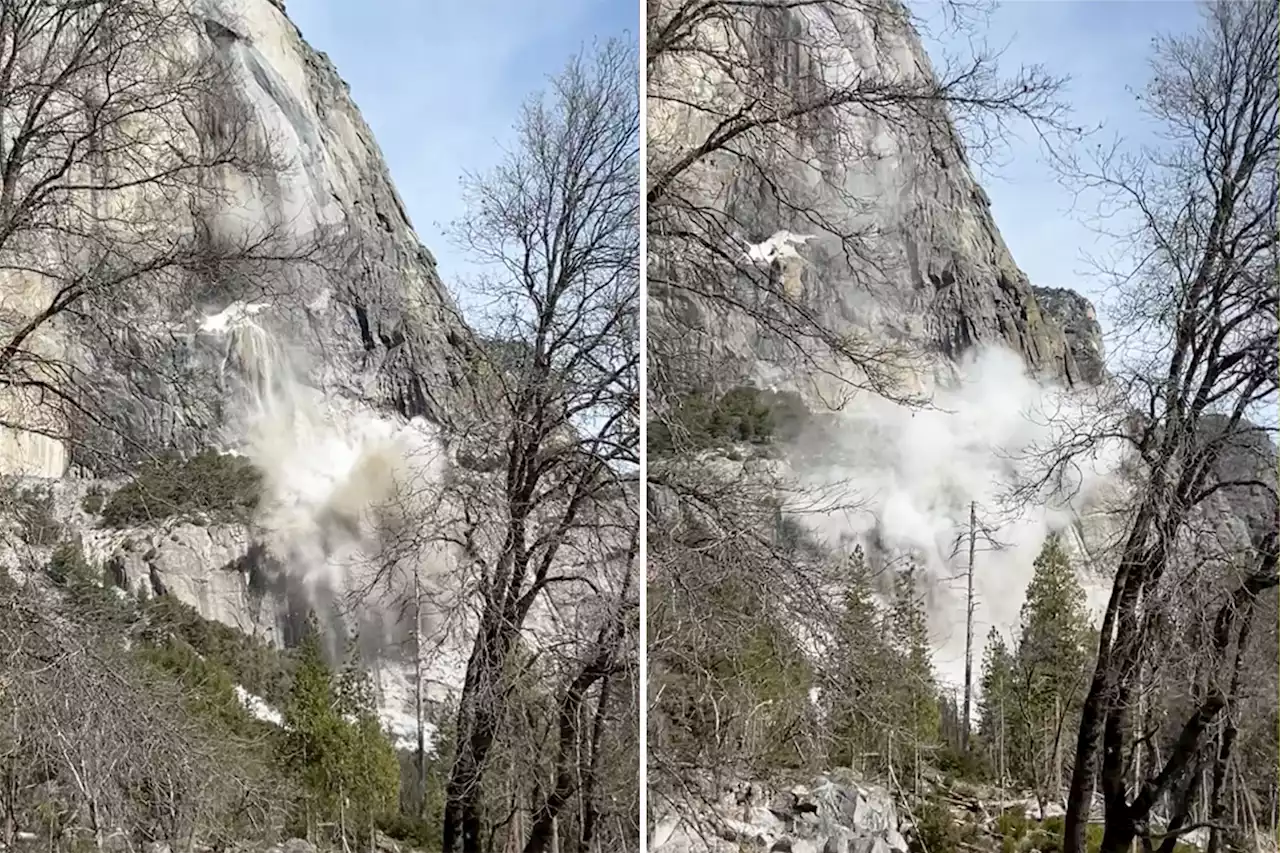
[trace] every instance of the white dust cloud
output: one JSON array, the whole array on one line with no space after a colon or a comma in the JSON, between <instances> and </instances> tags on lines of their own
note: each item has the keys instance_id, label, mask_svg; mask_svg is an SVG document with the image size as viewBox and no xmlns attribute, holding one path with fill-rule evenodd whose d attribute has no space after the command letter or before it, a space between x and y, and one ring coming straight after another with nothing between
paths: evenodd
<instances>
[{"instance_id":1,"label":"white dust cloud","mask_svg":"<svg viewBox=\"0 0 1280 853\"><path fill-rule=\"evenodd\" d=\"M976 502L979 523L999 547L978 539L975 567L975 666L992 625L1007 636L1016 625L1035 557L1051 531L1070 531L1079 516L1105 499L1119 466L1119 446L1107 446L1076 459L1063 490L1022 491L1042 472L1043 455L1087 417L1087 403L1058 388L1044 386L1028 376L1020 357L1005 349L983 349L961 363L956 380L934 391L932 408L910 409L876 396L855 400L815 437L800 439L794 466L804 482L841 506L804 520L831 543L861 542L874 564L914 556L922 576L917 587L927 598L935 664L944 685L962 684L965 636L965 577L970 504ZM1081 572L1092 601L1100 594L1096 580Z\"/></svg>"},{"instance_id":2,"label":"white dust cloud","mask_svg":"<svg viewBox=\"0 0 1280 853\"><path fill-rule=\"evenodd\" d=\"M291 589L301 592L323 620L340 611L345 628L358 628L363 648L376 654L375 673L385 701L384 716L402 717L406 701L412 707L411 680L401 664L412 628L410 567L416 561L430 593L438 593L451 573L453 562L447 549L424 542L395 539L388 531L425 532L440 501L446 458L440 436L426 421L388 417L361 404L308 385L302 355L285 346L269 329L270 306L236 303L202 320L200 331L217 339L225 356L221 368L234 406L225 441L228 450L248 458L263 474L264 492L257 521L270 554L281 563ZM454 680L456 663L449 655L434 655L433 679L446 683ZM424 628L429 635L441 621L437 612Z\"/></svg>"}]
</instances>

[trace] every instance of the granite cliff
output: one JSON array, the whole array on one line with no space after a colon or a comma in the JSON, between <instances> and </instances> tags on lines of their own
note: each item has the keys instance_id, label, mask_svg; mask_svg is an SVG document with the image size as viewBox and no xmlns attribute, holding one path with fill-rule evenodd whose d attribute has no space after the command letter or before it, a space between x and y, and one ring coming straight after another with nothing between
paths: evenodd
<instances>
[{"instance_id":1,"label":"granite cliff","mask_svg":"<svg viewBox=\"0 0 1280 853\"><path fill-rule=\"evenodd\" d=\"M266 151L251 172L227 162L182 183L155 177L162 167L142 148L71 170L65 202L50 208L49 222L65 223L60 240L32 237L0 243L0 328L37 367L27 369L56 393L37 397L13 380L21 367L6 361L0 474L51 505L67 532L82 537L86 556L123 590L173 594L207 617L279 643L290 640L311 608L326 613L391 559L385 513L375 519L369 508L399 500L404 523L410 503L442 525L450 512L425 496L450 476L454 483L483 456L462 447L462 428L481 419L484 395L468 358L477 346L414 231L373 136L330 60L307 44L278 1L205 0L158 19L171 48L219 84L196 91L176 122L159 107L124 128L176 159L203 151L220 132L250 135ZM232 519L156 505L153 519L108 525L85 506L129 482L142 463L168 453L186 457L203 451L246 457L262 472L262 494L255 517ZM373 648L399 645L407 630L400 587L343 619ZM435 614L434 695L459 683L468 626ZM84 287L77 265L92 253L107 266L128 267L128 287ZM48 559L48 544L6 536L5 567L30 570ZM260 249L219 264L201 264L189 248L243 245ZM408 695L405 671L393 664L380 679L385 701L402 704ZM443 547L420 557L432 578L448 577L457 564L455 552ZM81 287L76 303L22 333L23 327L64 297L69 286ZM84 210L92 210L96 239L74 242ZM133 62L164 54L156 44L141 44ZM94 185L75 169L104 169ZM97 186L83 207L76 185ZM84 91L98 85L88 69Z\"/></svg>"},{"instance_id":2,"label":"granite cliff","mask_svg":"<svg viewBox=\"0 0 1280 853\"><path fill-rule=\"evenodd\" d=\"M820 324L834 330L867 331L942 366L985 344L1009 347L1038 375L1076 387L1099 381L1101 344L1092 309L1079 295L1034 289L1006 246L946 108L936 104L894 104L889 93L906 90L933 75L923 44L902 7L894 4L762 7L736 28L702 35L702 47L663 60L650 72L650 173L714 136L716 124L760 98L777 97L787 104L806 104L824 84L833 91L858 74L869 95L870 107L823 111L771 128L757 140L762 149L744 153L739 144L699 160L680 176L683 205L699 211L712 210L727 246L734 242L778 284L774 295L793 299ZM773 363L778 349L770 335L738 313L688 300L679 290L651 286L651 316L660 329L665 318L699 316L692 324L708 349L727 354L746 374L766 383L787 384L788 365ZM753 76L726 71L696 57L732 55L767 82L748 92ZM681 258L658 258L657 263L680 267Z\"/></svg>"},{"instance_id":3,"label":"granite cliff","mask_svg":"<svg viewBox=\"0 0 1280 853\"><path fill-rule=\"evenodd\" d=\"M90 387L104 399L92 422L71 410L49 437L6 435L3 455L6 472L48 477L110 474L164 447L189 452L217 443L230 415L226 375L230 338L206 321L237 304L260 306L256 319L303 370L306 382L329 397L439 423L476 407L465 367L470 337L438 277L432 255L418 241L371 132L330 60L309 46L278 3L261 0L212 0L195 4L186 51L219 68L220 91L201 93L200 108L210 123L219 115L239 116L234 127L259 129L274 159L262 175L220 169L177 197L168 197L153 219L176 234L230 241L261 228L282 245L314 244L305 263L245 263L240 273L211 276L204 270L171 268L140 283L126 302L109 292L43 326L30 346L55 351L67 379ZM47 283L8 268L0 276L6 307L29 315L51 297ZM129 171L128 157L120 157L122 175Z\"/></svg>"}]
</instances>

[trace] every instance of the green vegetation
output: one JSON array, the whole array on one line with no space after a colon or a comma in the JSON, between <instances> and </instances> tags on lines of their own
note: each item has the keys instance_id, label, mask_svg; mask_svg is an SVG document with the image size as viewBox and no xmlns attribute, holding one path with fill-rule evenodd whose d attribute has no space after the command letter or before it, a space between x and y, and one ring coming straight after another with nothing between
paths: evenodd
<instances>
[{"instance_id":1,"label":"green vegetation","mask_svg":"<svg viewBox=\"0 0 1280 853\"><path fill-rule=\"evenodd\" d=\"M107 496L105 490L99 485L91 486L82 500L81 505L84 512L90 515L97 515L101 513L106 503Z\"/></svg>"},{"instance_id":2,"label":"green vegetation","mask_svg":"<svg viewBox=\"0 0 1280 853\"><path fill-rule=\"evenodd\" d=\"M372 685L367 675L354 665L354 650L343 668L335 677L324 660L315 623L299 649L300 658L284 713L285 729L279 745L280 763L299 779L304 794L294 821L313 840L321 823L337 823L343 839L371 838L379 820L395 813L399 804L400 770L397 757L378 723Z\"/></svg>"},{"instance_id":3,"label":"green vegetation","mask_svg":"<svg viewBox=\"0 0 1280 853\"><path fill-rule=\"evenodd\" d=\"M845 607L837 628L834 665L838 699L833 710L832 754L837 762L876 776L910 768L913 774L924 768L922 762L941 747L941 718L937 686L930 661L924 602L916 590L914 565L909 564L895 575L892 601L885 608L874 601L871 576L861 549L855 549L846 563Z\"/></svg>"},{"instance_id":4,"label":"green vegetation","mask_svg":"<svg viewBox=\"0 0 1280 853\"><path fill-rule=\"evenodd\" d=\"M110 753L113 764L102 766L91 790L120 792L103 801L104 818L145 838L183 838L192 831L214 851L252 839L273 840L293 829L324 848L373 849L376 828L403 840L438 844L441 800L401 804L401 777L413 778L412 760L402 764L378 719L372 681L361 668L352 642L344 665L335 672L324 659L315 622L300 648L284 651L203 617L171 596L128 596L87 560L79 540L67 540L55 546L43 570L61 594L52 612L46 604L7 613L6 629L17 619L33 622L22 646L2 645L18 634L0 632L0 644L10 672L26 672L20 686L39 702L0 689L0 699L10 703L0 726L0 745L24 767L26 749L47 750L38 737L70 738L71 750L38 753L56 756L37 771L56 785L45 794L31 780L0 794L0 807L28 826L38 826L56 849L74 849L85 829L81 763ZM287 727L283 729L259 719L243 705L238 686L282 711ZM429 791L443 791L444 757L432 757L428 767ZM77 652L52 655L36 647L45 641L76 643ZM47 696L73 695L72 703L49 702ZM2 586L7 597L20 594L12 583ZM144 743L156 731L154 749Z\"/></svg>"},{"instance_id":5,"label":"green vegetation","mask_svg":"<svg viewBox=\"0 0 1280 853\"><path fill-rule=\"evenodd\" d=\"M257 506L262 490L261 473L243 458L206 450L186 460L170 454L143 465L133 480L112 494L101 507L102 523L105 527L121 528L179 516L202 516L224 521L246 520Z\"/></svg>"},{"instance_id":6,"label":"green vegetation","mask_svg":"<svg viewBox=\"0 0 1280 853\"><path fill-rule=\"evenodd\" d=\"M50 547L61 541L63 537L63 525L57 520L53 495L46 487L21 487L15 483L9 483L0 495L0 506L6 507L6 514L17 523L19 536L26 544L37 547Z\"/></svg>"},{"instance_id":7,"label":"green vegetation","mask_svg":"<svg viewBox=\"0 0 1280 853\"><path fill-rule=\"evenodd\" d=\"M45 573L57 585L66 586L79 582L89 582L95 579L95 574L89 565L84 555L82 542L77 538L62 542L55 547L46 566Z\"/></svg>"},{"instance_id":8,"label":"green vegetation","mask_svg":"<svg viewBox=\"0 0 1280 853\"><path fill-rule=\"evenodd\" d=\"M145 617L146 635L154 644L164 644L167 638L179 641L202 659L223 668L243 689L280 708L288 698L293 676L294 654L282 651L264 641L222 624L205 619L194 609L167 594L147 601L141 607Z\"/></svg>"},{"instance_id":9,"label":"green vegetation","mask_svg":"<svg viewBox=\"0 0 1280 853\"><path fill-rule=\"evenodd\" d=\"M702 638L689 657L654 675L655 689L663 698L661 712L670 725L667 736L682 743L681 749L696 751L715 743L747 765L760 770L807 767L815 760L803 740L808 714L808 691L814 676L796 640L749 587L726 579L710 592L718 607L717 615L737 627L731 632ZM656 595L649 600L654 625L674 618L680 602L668 595Z\"/></svg>"},{"instance_id":10,"label":"green vegetation","mask_svg":"<svg viewBox=\"0 0 1280 853\"><path fill-rule=\"evenodd\" d=\"M695 393L685 396L668 417L650 421L648 435L649 451L657 455L670 455L680 452L696 451L742 443L761 445L793 436L807 415L803 404L796 395L764 391L746 386L738 386L721 395Z\"/></svg>"},{"instance_id":11,"label":"green vegetation","mask_svg":"<svg viewBox=\"0 0 1280 853\"><path fill-rule=\"evenodd\" d=\"M911 853L956 853L966 845L972 843L976 836L974 828L956 819L946 805L932 800L925 800L916 810L914 815L916 828L911 840Z\"/></svg>"},{"instance_id":12,"label":"green vegetation","mask_svg":"<svg viewBox=\"0 0 1280 853\"><path fill-rule=\"evenodd\" d=\"M981 672L980 736L990 766L1044 798L1056 798L1065 781L1069 743L1088 685L1096 636L1089 622L1084 593L1058 538L1050 537L1034 564L1034 572L1021 613L1019 632L1013 649L994 631L989 635Z\"/></svg>"}]
</instances>

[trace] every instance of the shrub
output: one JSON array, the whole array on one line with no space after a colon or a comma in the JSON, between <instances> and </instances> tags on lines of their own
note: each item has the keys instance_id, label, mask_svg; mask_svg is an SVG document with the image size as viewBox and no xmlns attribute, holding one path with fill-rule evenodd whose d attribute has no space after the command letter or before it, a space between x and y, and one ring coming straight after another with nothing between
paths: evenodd
<instances>
[{"instance_id":1,"label":"shrub","mask_svg":"<svg viewBox=\"0 0 1280 853\"><path fill-rule=\"evenodd\" d=\"M1020 847L1021 851L1039 850L1043 853L1061 853L1065 824L1064 818L1059 816L1046 819L1040 826L1031 830L1025 837ZM1100 851L1104 829L1102 825L1090 823L1086 828L1086 852L1093 853Z\"/></svg>"},{"instance_id":2,"label":"shrub","mask_svg":"<svg viewBox=\"0 0 1280 853\"><path fill-rule=\"evenodd\" d=\"M910 846L912 853L956 853L967 840L966 836L972 833L972 829L967 833L965 828L959 823L945 805L934 801L925 801L917 810L915 816L915 827Z\"/></svg>"},{"instance_id":3,"label":"shrub","mask_svg":"<svg viewBox=\"0 0 1280 853\"><path fill-rule=\"evenodd\" d=\"M77 582L87 582L93 579L94 574L85 557L81 541L76 539L63 542L55 547L46 566L46 575L57 585L70 585Z\"/></svg>"},{"instance_id":4,"label":"shrub","mask_svg":"<svg viewBox=\"0 0 1280 853\"><path fill-rule=\"evenodd\" d=\"M685 397L665 421L652 421L649 431L650 451L659 454L670 454L678 450L700 450L734 444L766 444L776 439L794 436L807 414L804 405L796 395L762 391L748 386L738 386L718 397L705 393L694 393Z\"/></svg>"},{"instance_id":5,"label":"shrub","mask_svg":"<svg viewBox=\"0 0 1280 853\"><path fill-rule=\"evenodd\" d=\"M441 825L437 820L405 813L401 811L378 818L376 822L378 830L394 841L402 842L416 849L429 850L439 849L442 842Z\"/></svg>"},{"instance_id":6,"label":"shrub","mask_svg":"<svg viewBox=\"0 0 1280 853\"><path fill-rule=\"evenodd\" d=\"M101 486L95 485L90 488L82 500L81 505L82 509L89 515L97 515L102 511L106 501L106 495Z\"/></svg>"},{"instance_id":7,"label":"shrub","mask_svg":"<svg viewBox=\"0 0 1280 853\"><path fill-rule=\"evenodd\" d=\"M1017 853L1023 841L1032 830L1034 823L1027 815L1024 807L1018 806L1003 810L997 818L996 831L1001 840L1001 847L1002 853Z\"/></svg>"},{"instance_id":8,"label":"shrub","mask_svg":"<svg viewBox=\"0 0 1280 853\"><path fill-rule=\"evenodd\" d=\"M0 500L7 505L12 516L17 523L22 540L30 546L45 547L56 545L63 537L63 525L57 520L53 494L46 489L34 488L19 489L16 485L11 484L5 489L6 493Z\"/></svg>"},{"instance_id":9,"label":"shrub","mask_svg":"<svg viewBox=\"0 0 1280 853\"><path fill-rule=\"evenodd\" d=\"M142 660L159 671L166 673L183 686L189 708L196 714L206 719L219 722L235 732L250 734L254 732L256 722L240 702L230 673L218 663L203 658L189 645L172 636L163 644L140 646L137 653Z\"/></svg>"},{"instance_id":10,"label":"shrub","mask_svg":"<svg viewBox=\"0 0 1280 853\"><path fill-rule=\"evenodd\" d=\"M135 478L109 497L102 508L102 524L107 527L127 527L173 517L201 514L228 521L244 520L256 509L261 491L261 473L243 458L206 450L185 461L175 456L167 456L145 464Z\"/></svg>"}]
</instances>

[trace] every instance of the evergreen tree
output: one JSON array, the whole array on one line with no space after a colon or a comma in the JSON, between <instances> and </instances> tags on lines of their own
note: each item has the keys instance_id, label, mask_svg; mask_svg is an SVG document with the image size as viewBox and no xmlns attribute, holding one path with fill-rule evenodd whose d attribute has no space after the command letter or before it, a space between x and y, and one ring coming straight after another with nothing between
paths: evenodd
<instances>
[{"instance_id":1,"label":"evergreen tree","mask_svg":"<svg viewBox=\"0 0 1280 853\"><path fill-rule=\"evenodd\" d=\"M837 625L834 648L833 689L830 698L832 734L832 759L836 764L866 770L862 756L875 755L884 749L881 707L888 692L888 673L886 662L889 649L884 639L884 615L874 600L871 579L862 549L859 545L848 558L842 615Z\"/></svg>"},{"instance_id":2,"label":"evergreen tree","mask_svg":"<svg viewBox=\"0 0 1280 853\"><path fill-rule=\"evenodd\" d=\"M1015 658L1019 728L1020 774L1042 796L1056 798L1063 780L1063 755L1073 718L1083 698L1090 661L1091 628L1084 593L1058 535L1048 538L1034 564L1034 571L1021 612L1019 642Z\"/></svg>"},{"instance_id":3,"label":"evergreen tree","mask_svg":"<svg viewBox=\"0 0 1280 853\"><path fill-rule=\"evenodd\" d=\"M898 673L894 680L892 707L893 719L901 721L898 732L907 741L893 751L901 756L900 760L908 759L913 767L919 768L921 751L933 750L940 741L940 713L937 688L931 662L928 638L927 618L922 597L916 591L915 579L916 565L911 563L895 577L894 601L890 617L890 632Z\"/></svg>"},{"instance_id":4,"label":"evergreen tree","mask_svg":"<svg viewBox=\"0 0 1280 853\"><path fill-rule=\"evenodd\" d=\"M324 657L319 628L313 614L299 651L299 659L285 713L284 763L298 777L306 794L304 818L308 837L314 837L317 823L336 823L343 835L372 842L375 821L396 811L399 796L400 772L398 759L378 720L375 686L361 666L355 637L349 641L342 669L335 677Z\"/></svg>"},{"instance_id":5,"label":"evergreen tree","mask_svg":"<svg viewBox=\"0 0 1280 853\"><path fill-rule=\"evenodd\" d=\"M1013 706L1012 693L1015 681L1013 657L999 632L993 627L989 632L983 658L978 704L979 714L979 736L988 749L990 764L996 771L998 781L1003 782L1003 774L1007 774L1007 736L1009 713Z\"/></svg>"},{"instance_id":6,"label":"evergreen tree","mask_svg":"<svg viewBox=\"0 0 1280 853\"><path fill-rule=\"evenodd\" d=\"M336 707L346 726L345 749L341 766L344 826L372 841L372 833L377 820L394 812L398 804L401 777L399 763L394 748L382 728L377 712L377 699L373 681L361 665L357 639L353 637L349 643L345 662L335 684Z\"/></svg>"},{"instance_id":7,"label":"evergreen tree","mask_svg":"<svg viewBox=\"0 0 1280 853\"><path fill-rule=\"evenodd\" d=\"M288 702L283 711L286 732L282 742L282 762L299 780L305 792L304 817L307 838L314 841L317 823L335 819L342 805L342 769L348 750L346 724L338 710L331 670L324 657L318 623L312 613L298 653L299 657Z\"/></svg>"}]
</instances>

